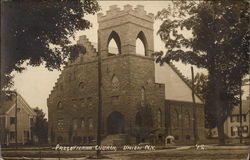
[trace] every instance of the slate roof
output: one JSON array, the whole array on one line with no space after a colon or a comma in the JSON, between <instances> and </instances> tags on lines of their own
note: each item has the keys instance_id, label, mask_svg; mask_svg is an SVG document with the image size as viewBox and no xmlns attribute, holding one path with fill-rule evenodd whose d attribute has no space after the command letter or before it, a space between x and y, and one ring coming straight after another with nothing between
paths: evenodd
<instances>
[{"instance_id":1,"label":"slate roof","mask_svg":"<svg viewBox=\"0 0 250 160\"><path fill-rule=\"evenodd\" d=\"M171 68L181 79L192 91L192 80L184 76L172 62L170 62L168 63ZM203 102L202 98L196 93L195 92L195 96L197 96L200 100L201 101Z\"/></svg>"}]
</instances>

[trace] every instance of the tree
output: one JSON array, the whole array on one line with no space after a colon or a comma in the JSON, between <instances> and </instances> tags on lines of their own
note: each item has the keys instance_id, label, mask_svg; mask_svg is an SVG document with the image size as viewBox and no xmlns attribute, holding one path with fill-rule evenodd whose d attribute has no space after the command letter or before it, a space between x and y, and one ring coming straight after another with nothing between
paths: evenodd
<instances>
[{"instance_id":1,"label":"tree","mask_svg":"<svg viewBox=\"0 0 250 160\"><path fill-rule=\"evenodd\" d=\"M202 73L197 73L194 78L194 89L196 94L204 101L206 101L206 97L208 96L207 88L208 82L208 76ZM213 104L212 106L205 105L205 127L210 129L216 127L216 118L214 113L215 109Z\"/></svg>"},{"instance_id":2,"label":"tree","mask_svg":"<svg viewBox=\"0 0 250 160\"><path fill-rule=\"evenodd\" d=\"M202 98L203 102L205 100L207 87L208 76L202 73L197 73L194 78L194 89L196 94L201 98Z\"/></svg>"},{"instance_id":3,"label":"tree","mask_svg":"<svg viewBox=\"0 0 250 160\"><path fill-rule=\"evenodd\" d=\"M72 45L70 39L72 36L74 39L74 33L79 30L84 30L90 28L91 24L84 16L88 14L95 14L100 8L96 0L50 0L42 0L38 1L30 0L13 0L11 1L6 1L2 3L2 26L1 30L2 36L1 65L1 90L12 85L11 79L14 78L9 74L13 71L21 72L24 68L20 66L26 61L28 61L28 65L37 66L44 64L47 69L59 69L65 63L67 59L73 59L78 56L76 54L84 52L84 48L76 45Z\"/></svg>"},{"instance_id":4,"label":"tree","mask_svg":"<svg viewBox=\"0 0 250 160\"><path fill-rule=\"evenodd\" d=\"M32 127L32 132L37 136L39 143L39 144L46 143L47 143L48 137L48 122L46 118L45 119L45 114L42 110L37 107L34 110L36 114L36 117L34 125Z\"/></svg>"},{"instance_id":5,"label":"tree","mask_svg":"<svg viewBox=\"0 0 250 160\"><path fill-rule=\"evenodd\" d=\"M168 62L171 60L180 61L194 65L201 68L206 68L208 71L208 80L205 101L205 108L213 107L213 112L209 113L215 117L214 122L218 129L220 145L225 143L224 132L224 122L225 120L232 110L233 106L239 103L239 88L242 77L248 73L249 65L250 65L248 48L249 44L249 15L248 11L249 1L222 1L175 1L166 9L164 9L157 14L157 18L163 21L158 32L167 49L167 53L160 52L156 53L157 61L164 62ZM190 38L183 33L188 32L192 34Z\"/></svg>"}]
</instances>

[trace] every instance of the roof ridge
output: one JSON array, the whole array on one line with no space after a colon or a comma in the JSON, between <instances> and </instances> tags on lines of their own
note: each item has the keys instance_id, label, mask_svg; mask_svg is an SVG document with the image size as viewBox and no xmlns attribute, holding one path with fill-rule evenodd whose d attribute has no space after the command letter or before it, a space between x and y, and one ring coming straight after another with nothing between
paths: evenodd
<instances>
[{"instance_id":1,"label":"roof ridge","mask_svg":"<svg viewBox=\"0 0 250 160\"><path fill-rule=\"evenodd\" d=\"M184 76L172 62L168 62L168 64L171 68L181 79L192 91L192 81L191 83L192 80L187 77ZM203 102L203 100L195 91L195 96L196 96L201 100L199 101Z\"/></svg>"}]
</instances>

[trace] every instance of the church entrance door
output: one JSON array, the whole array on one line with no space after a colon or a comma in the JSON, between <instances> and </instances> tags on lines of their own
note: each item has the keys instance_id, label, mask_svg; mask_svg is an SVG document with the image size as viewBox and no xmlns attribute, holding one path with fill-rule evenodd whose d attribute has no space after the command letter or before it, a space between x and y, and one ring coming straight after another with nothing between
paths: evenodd
<instances>
[{"instance_id":1,"label":"church entrance door","mask_svg":"<svg viewBox=\"0 0 250 160\"><path fill-rule=\"evenodd\" d=\"M115 134L124 133L125 123L124 116L119 112L115 111L113 112L108 116L107 123L107 128L108 134Z\"/></svg>"}]
</instances>

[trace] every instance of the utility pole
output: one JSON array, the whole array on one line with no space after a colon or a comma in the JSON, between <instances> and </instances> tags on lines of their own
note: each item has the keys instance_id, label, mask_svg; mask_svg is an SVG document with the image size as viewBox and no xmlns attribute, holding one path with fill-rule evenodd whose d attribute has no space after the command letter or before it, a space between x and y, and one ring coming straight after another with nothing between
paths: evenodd
<instances>
[{"instance_id":1,"label":"utility pole","mask_svg":"<svg viewBox=\"0 0 250 160\"><path fill-rule=\"evenodd\" d=\"M15 138L16 150L17 148L17 107L18 109L17 104L18 100L16 99L18 99L18 95L16 89L14 92L16 97L15 102Z\"/></svg>"},{"instance_id":2,"label":"utility pole","mask_svg":"<svg viewBox=\"0 0 250 160\"><path fill-rule=\"evenodd\" d=\"M97 116L97 146L101 146L101 137L102 121L102 76L101 63L102 65L101 60L101 55L100 40L99 29L98 31L98 108L97 113L98 111ZM101 150L97 149L96 152L96 156L99 157L101 156Z\"/></svg>"},{"instance_id":3,"label":"utility pole","mask_svg":"<svg viewBox=\"0 0 250 160\"><path fill-rule=\"evenodd\" d=\"M240 125L239 132L240 140L240 144L242 144L242 137L243 139L242 134L242 129L243 131L242 124L242 88L241 90L242 84L242 79L240 79L240 83L239 87L240 93L240 101L239 114L240 118L239 116L240 120Z\"/></svg>"},{"instance_id":4,"label":"utility pole","mask_svg":"<svg viewBox=\"0 0 250 160\"><path fill-rule=\"evenodd\" d=\"M197 128L197 121L196 123L197 118L196 116L197 112L195 98L194 83L194 75L193 66L191 66L191 70L192 82L192 92L193 108L193 129L194 141L196 145L198 141Z\"/></svg>"}]
</instances>

